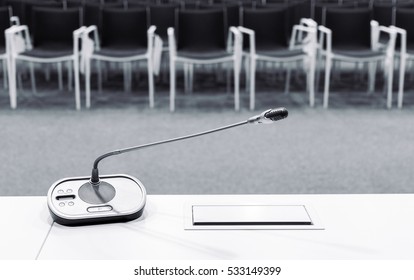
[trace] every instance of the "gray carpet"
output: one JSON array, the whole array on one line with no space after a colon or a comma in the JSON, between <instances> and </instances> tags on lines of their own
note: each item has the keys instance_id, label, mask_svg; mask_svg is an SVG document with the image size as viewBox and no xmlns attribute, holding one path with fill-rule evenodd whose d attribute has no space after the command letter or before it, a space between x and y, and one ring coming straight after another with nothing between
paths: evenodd
<instances>
[{"instance_id":1,"label":"gray carpet","mask_svg":"<svg viewBox=\"0 0 414 280\"><path fill-rule=\"evenodd\" d=\"M385 110L385 96L381 93L367 95L362 87L346 91L338 89L332 93L330 110L324 110L321 106L321 93L317 95L316 108L309 108L306 95L297 86L289 96L281 93L282 84L275 90L265 86L258 93L257 111L253 112L247 111L248 97L246 93L242 93L242 112L234 112L232 94L225 94L225 85L219 85L215 91L204 90L201 83L192 95L179 94L176 113L171 114L168 110L168 92L165 86L157 87L156 108L149 110L145 84L133 89L136 93L117 92L113 89L120 86L103 85L107 88L105 93L93 93L92 110L74 111L73 93L55 91L56 83L36 95L27 89L19 94L17 111L9 109L7 92L0 93L0 143L1 151L0 172L0 195L45 195L52 182L64 177L89 175L95 157L110 150L193 133L243 120L269 107L286 106L289 111L289 118L271 125L250 125L204 137L108 158L101 163L101 174L125 173L140 178L150 194L304 193L407 193L414 191L414 102L412 93L407 94L406 105L403 110Z\"/></svg>"}]
</instances>

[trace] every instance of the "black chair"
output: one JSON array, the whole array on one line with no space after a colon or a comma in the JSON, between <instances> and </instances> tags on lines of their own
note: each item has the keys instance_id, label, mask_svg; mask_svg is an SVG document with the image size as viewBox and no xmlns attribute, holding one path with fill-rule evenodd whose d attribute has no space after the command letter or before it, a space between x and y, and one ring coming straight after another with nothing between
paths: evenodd
<instances>
[{"instance_id":1,"label":"black chair","mask_svg":"<svg viewBox=\"0 0 414 280\"><path fill-rule=\"evenodd\" d=\"M321 55L325 57L325 77L324 100L324 108L328 107L330 76L332 64L333 61L343 61L355 63L366 63L369 67L369 92L374 91L375 77L375 70L378 62L384 62L384 76L386 77L387 93L387 107L390 108L392 100L392 83L393 75L392 66L395 44L395 32L383 26L373 28L371 10L367 8L357 8L347 9L344 8L340 9L325 9L325 26L319 26L321 33L319 44L321 48ZM375 30L388 34L389 40L384 48L377 48L379 35L374 39Z\"/></svg>"},{"instance_id":2,"label":"black chair","mask_svg":"<svg viewBox=\"0 0 414 280\"><path fill-rule=\"evenodd\" d=\"M184 64L185 73L187 78L185 84L187 88L192 88L193 64L199 64L204 65L213 64L232 63L234 71L234 102L235 110L239 110L240 106L239 95L239 77L241 58L241 37L237 28L233 27L225 31L223 27L225 24L225 11L221 9L216 10L209 9L205 10L180 10L178 17L178 25L176 29L172 28L168 29L170 65L170 110L174 112L175 108L176 86L175 88L176 77L175 72L177 63Z\"/></svg>"},{"instance_id":3,"label":"black chair","mask_svg":"<svg viewBox=\"0 0 414 280\"><path fill-rule=\"evenodd\" d=\"M82 16L81 9L76 8L72 9L34 8L33 29L33 45L31 44L28 27L26 25L16 26L7 35L10 41L11 55L9 73L9 79L11 103L12 108L17 107L16 78L16 61L29 63L32 76L32 87L35 92L36 88L33 72L33 63L40 63L44 64L57 63L59 71L59 88L62 83L61 69L62 63L68 63L69 86L71 87L72 83L72 67L75 77L75 96L76 108L80 109L79 65L79 45L78 38L80 37ZM25 50L22 51L15 41L16 35L22 35L25 41L24 46Z\"/></svg>"},{"instance_id":4,"label":"black chair","mask_svg":"<svg viewBox=\"0 0 414 280\"><path fill-rule=\"evenodd\" d=\"M316 39L317 31L315 22L311 20L302 20L307 23L300 27L296 25L290 37L289 23L287 16L287 7L282 8L266 9L243 9L241 19L241 31L249 36L249 40L243 40L244 44L244 48L249 48L249 51L244 53L250 65L247 65L246 74L249 74L246 79L250 85L250 108L252 111L255 107L255 83L256 61L262 61L282 63L302 62L309 61L309 67L307 72L307 87L309 90L309 97L310 105L314 107L314 79L315 71ZM288 68L285 87L285 91L288 92L290 79L290 68ZM297 33L302 32L301 36Z\"/></svg>"},{"instance_id":5,"label":"black chair","mask_svg":"<svg viewBox=\"0 0 414 280\"><path fill-rule=\"evenodd\" d=\"M96 26L91 26L85 33L83 45L88 52L84 52L83 57L85 64L86 102L86 107L90 108L90 66L91 60L99 62L122 63L124 70L124 82L125 90L131 90L131 80L132 62L137 62L143 60L147 62L149 91L149 102L150 108L154 107L154 73L157 67L156 63L160 58L162 47L161 39L155 35L155 26L147 27L148 21L148 13L146 9L136 8L131 8L127 10L120 8L104 8L102 15L102 22L101 43L98 39L98 32ZM102 83L100 70L101 68L98 63L98 81L99 85ZM89 34L94 34L93 40L89 38ZM159 52L155 53L156 44L157 44Z\"/></svg>"}]
</instances>

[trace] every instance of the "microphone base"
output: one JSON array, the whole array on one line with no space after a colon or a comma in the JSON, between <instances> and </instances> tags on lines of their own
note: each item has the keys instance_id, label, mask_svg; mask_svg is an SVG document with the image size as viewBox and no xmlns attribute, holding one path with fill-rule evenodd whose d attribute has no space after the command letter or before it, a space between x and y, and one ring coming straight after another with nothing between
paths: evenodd
<instances>
[{"instance_id":1,"label":"microphone base","mask_svg":"<svg viewBox=\"0 0 414 280\"><path fill-rule=\"evenodd\" d=\"M60 224L68 226L74 226L121 222L125 222L137 219L142 215L146 201L146 191L142 183L137 179L131 176L122 174L100 176L100 184L96 186L90 183L90 177L75 177L62 179L54 183L50 188L47 197L48 208L54 221Z\"/></svg>"}]
</instances>

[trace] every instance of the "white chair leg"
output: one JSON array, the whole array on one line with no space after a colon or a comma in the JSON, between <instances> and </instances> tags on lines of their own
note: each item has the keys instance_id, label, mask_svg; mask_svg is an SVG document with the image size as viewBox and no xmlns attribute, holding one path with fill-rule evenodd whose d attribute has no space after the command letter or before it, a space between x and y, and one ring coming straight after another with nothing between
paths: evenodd
<instances>
[{"instance_id":1,"label":"white chair leg","mask_svg":"<svg viewBox=\"0 0 414 280\"><path fill-rule=\"evenodd\" d=\"M388 74L387 75L387 108L390 109L391 109L392 105L392 96L393 78L394 67L393 64L393 59L387 69Z\"/></svg>"},{"instance_id":2,"label":"white chair leg","mask_svg":"<svg viewBox=\"0 0 414 280\"><path fill-rule=\"evenodd\" d=\"M90 84L91 76L91 61L88 59L86 59L85 62L85 100L86 108L88 108L89 109L91 105L91 88Z\"/></svg>"},{"instance_id":3,"label":"white chair leg","mask_svg":"<svg viewBox=\"0 0 414 280\"><path fill-rule=\"evenodd\" d=\"M58 76L59 90L62 91L63 89L63 81L62 66L62 62L58 62L57 64Z\"/></svg>"},{"instance_id":4,"label":"white chair leg","mask_svg":"<svg viewBox=\"0 0 414 280\"><path fill-rule=\"evenodd\" d=\"M255 84L256 66L256 59L252 57L248 59L250 59L249 65L250 64L249 72L249 76L250 96L250 101L249 108L250 110L254 110L255 108Z\"/></svg>"},{"instance_id":5,"label":"white chair leg","mask_svg":"<svg viewBox=\"0 0 414 280\"><path fill-rule=\"evenodd\" d=\"M174 60L170 58L170 111L173 112L175 111L175 105L176 87L176 67L175 62Z\"/></svg>"},{"instance_id":6,"label":"white chair leg","mask_svg":"<svg viewBox=\"0 0 414 280\"><path fill-rule=\"evenodd\" d=\"M315 71L316 63L315 58L310 58L309 67L309 71L307 75L308 77L307 82L309 94L309 97L310 107L314 107L315 101Z\"/></svg>"},{"instance_id":7,"label":"white chair leg","mask_svg":"<svg viewBox=\"0 0 414 280\"><path fill-rule=\"evenodd\" d=\"M8 77L9 89L10 105L12 109L16 109L17 105L17 98L16 79L16 61L13 57L9 59L8 60L8 65L9 73Z\"/></svg>"},{"instance_id":8,"label":"white chair leg","mask_svg":"<svg viewBox=\"0 0 414 280\"><path fill-rule=\"evenodd\" d=\"M29 62L30 73L31 79L31 83L32 91L33 93L37 93L36 83L35 79L34 68L34 64L33 62Z\"/></svg>"},{"instance_id":9,"label":"white chair leg","mask_svg":"<svg viewBox=\"0 0 414 280\"><path fill-rule=\"evenodd\" d=\"M80 110L81 109L80 92L80 79L79 74L80 76L79 66L79 62L77 57L73 60L73 73L75 82L75 102L76 110ZM68 67L68 69L72 69L72 66L69 67L69 65L72 65L69 61ZM70 78L70 88L72 85L72 79ZM69 77L73 76L72 75L72 71L71 72L67 74L70 74Z\"/></svg>"},{"instance_id":10,"label":"white chair leg","mask_svg":"<svg viewBox=\"0 0 414 280\"><path fill-rule=\"evenodd\" d=\"M406 62L405 58L401 58L400 60L399 71L399 76L398 95L398 108L401 109L403 105L404 84L405 74Z\"/></svg>"},{"instance_id":11,"label":"white chair leg","mask_svg":"<svg viewBox=\"0 0 414 280\"><path fill-rule=\"evenodd\" d=\"M150 108L154 108L154 76L153 71L154 73L153 67L152 60L150 57L147 62L148 68L148 75L149 93L149 106Z\"/></svg>"},{"instance_id":12,"label":"white chair leg","mask_svg":"<svg viewBox=\"0 0 414 280\"><path fill-rule=\"evenodd\" d=\"M234 65L234 97L235 111L239 111L240 109L240 98L239 94L240 82L239 83L240 77L240 68L239 61L236 59L235 58Z\"/></svg>"},{"instance_id":13,"label":"white chair leg","mask_svg":"<svg viewBox=\"0 0 414 280\"><path fill-rule=\"evenodd\" d=\"M324 95L323 106L326 110L328 108L329 96L330 78L331 71L332 65L332 59L330 56L326 56L325 61L325 71L324 90Z\"/></svg>"}]
</instances>

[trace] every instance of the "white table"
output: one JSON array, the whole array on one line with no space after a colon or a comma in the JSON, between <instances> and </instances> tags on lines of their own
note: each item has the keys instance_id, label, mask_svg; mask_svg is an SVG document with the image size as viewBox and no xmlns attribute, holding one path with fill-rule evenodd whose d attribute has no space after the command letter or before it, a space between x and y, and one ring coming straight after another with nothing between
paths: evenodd
<instances>
[{"instance_id":1,"label":"white table","mask_svg":"<svg viewBox=\"0 0 414 280\"><path fill-rule=\"evenodd\" d=\"M1 224L0 237L0 260L15 259L13 260L24 259L35 259L40 251L43 243L46 239L48 233L52 226L53 222L48 212L47 206L46 197L0 197L0 220Z\"/></svg>"},{"instance_id":2,"label":"white table","mask_svg":"<svg viewBox=\"0 0 414 280\"><path fill-rule=\"evenodd\" d=\"M201 259L369 259L414 259L414 194L379 194L375 195L180 195L149 195L143 218L127 223L76 227L66 227L54 223L49 233L51 220L47 212L46 199L39 197L0 197L0 218L7 227L6 234L2 233L0 258L20 258L33 259L38 253L44 240L44 244L39 254L39 259ZM325 230L184 230L185 204L211 204L303 204L312 206L324 226Z\"/></svg>"}]
</instances>

